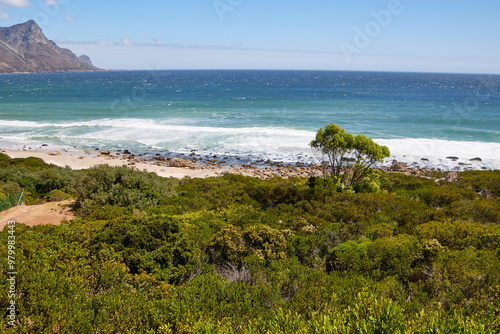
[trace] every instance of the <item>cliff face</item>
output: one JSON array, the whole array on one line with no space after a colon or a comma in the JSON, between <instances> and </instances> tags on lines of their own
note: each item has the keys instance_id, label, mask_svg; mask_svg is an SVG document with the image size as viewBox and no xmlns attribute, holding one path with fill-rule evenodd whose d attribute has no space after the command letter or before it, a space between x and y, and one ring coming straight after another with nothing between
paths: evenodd
<instances>
[{"instance_id":1,"label":"cliff face","mask_svg":"<svg viewBox=\"0 0 500 334\"><path fill-rule=\"evenodd\" d=\"M40 28L35 21L31 20L25 23L16 25L9 27L0 27L0 73L33 72L59 72L82 71L99 71L99 69L93 66L90 60L86 55L79 58L69 50L58 47L55 43L47 39Z\"/></svg>"}]
</instances>

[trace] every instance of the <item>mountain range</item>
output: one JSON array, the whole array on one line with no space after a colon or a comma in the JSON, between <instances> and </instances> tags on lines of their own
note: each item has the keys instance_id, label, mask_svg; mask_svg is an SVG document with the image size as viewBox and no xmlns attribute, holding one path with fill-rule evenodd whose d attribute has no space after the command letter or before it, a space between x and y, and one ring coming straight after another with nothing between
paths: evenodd
<instances>
[{"instance_id":1,"label":"mountain range","mask_svg":"<svg viewBox=\"0 0 500 334\"><path fill-rule=\"evenodd\" d=\"M33 19L26 22L9 27L0 27L0 73L13 73L26 72L30 73L45 72L75 72L98 71L102 70L94 66L88 56L83 55L78 58L71 50L58 47L54 42L46 38L38 24Z\"/></svg>"}]
</instances>

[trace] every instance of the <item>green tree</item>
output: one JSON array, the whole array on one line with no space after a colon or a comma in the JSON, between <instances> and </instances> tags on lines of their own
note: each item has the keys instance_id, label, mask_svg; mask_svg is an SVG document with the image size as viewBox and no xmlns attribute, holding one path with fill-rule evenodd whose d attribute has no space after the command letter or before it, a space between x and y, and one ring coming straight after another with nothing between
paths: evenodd
<instances>
[{"instance_id":1,"label":"green tree","mask_svg":"<svg viewBox=\"0 0 500 334\"><path fill-rule=\"evenodd\" d=\"M360 183L367 174L372 170L372 166L377 162L381 162L386 157L390 156L390 150L385 146L381 146L375 143L372 139L362 135L355 136L347 132L336 124L329 124L324 127L319 129L314 140L309 145L328 160L329 166L331 168L330 177L344 186L351 186Z\"/></svg>"}]
</instances>

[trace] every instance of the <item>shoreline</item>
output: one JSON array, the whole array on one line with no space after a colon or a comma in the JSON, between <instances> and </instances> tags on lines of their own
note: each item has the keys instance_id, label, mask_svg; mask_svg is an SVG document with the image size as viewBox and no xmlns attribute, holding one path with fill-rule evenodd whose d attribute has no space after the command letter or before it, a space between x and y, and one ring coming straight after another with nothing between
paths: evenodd
<instances>
[{"instance_id":1,"label":"shoreline","mask_svg":"<svg viewBox=\"0 0 500 334\"><path fill-rule=\"evenodd\" d=\"M185 178L183 177L200 178L219 176L214 171L208 170L195 169L176 167L159 166L141 162L134 161L133 164L128 160L124 160L113 156L93 155L86 152L65 152L57 154L50 154L55 150L41 150L37 149L27 150L2 150L0 152L5 154L12 158L21 158L34 157L42 159L45 163L53 164L60 167L69 167L75 170L87 169L97 165L122 166L136 167L139 170L144 170L155 173L160 176L164 177Z\"/></svg>"},{"instance_id":2,"label":"shoreline","mask_svg":"<svg viewBox=\"0 0 500 334\"><path fill-rule=\"evenodd\" d=\"M266 161L262 160L252 161L214 155L203 155L192 153L188 156L181 154L174 154L142 153L135 154L126 150L90 152L79 151L57 150L46 148L26 148L21 150L9 149L0 149L0 153L4 153L11 158L21 158L34 157L42 159L44 162L61 167L68 167L75 170L87 169L97 165L126 166L155 173L162 177L171 177L180 179L185 177L196 178L204 178L221 176L227 173L264 179L270 179L276 177L282 178L319 176L323 175L322 168L318 165L307 165L300 163L286 165L281 162Z\"/></svg>"},{"instance_id":3,"label":"shoreline","mask_svg":"<svg viewBox=\"0 0 500 334\"><path fill-rule=\"evenodd\" d=\"M10 149L0 149L0 152L5 154L12 158L21 158L34 157L42 159L44 162L61 167L68 167L75 170L87 169L97 165L124 166L155 173L161 177L182 179L186 177L193 178L202 178L217 177L226 174L232 174L263 179L271 179L276 177L285 178L300 178L319 177L323 176L323 166L318 164L306 164L299 162L292 164L286 164L269 160L241 161L237 158L226 156L206 155L204 156L194 152L187 156L183 154L132 153L127 150L121 150L111 151L107 150L91 152L85 151L54 150L47 147L25 149L20 150ZM447 170L411 165L393 160L392 166L378 166L373 168L385 171L425 177L429 177L435 172L450 172L454 170Z\"/></svg>"},{"instance_id":4,"label":"shoreline","mask_svg":"<svg viewBox=\"0 0 500 334\"><path fill-rule=\"evenodd\" d=\"M171 150L167 148L149 146L137 147L134 141L117 145L96 144L88 146L53 143L49 141L18 142L2 141L0 145L0 150L12 151L47 152L54 150L61 152L64 156L98 157L103 152L109 152L106 156L107 160L124 160L134 158L131 163L169 167L170 160L176 158L191 161L190 168L214 171L210 176L216 176L228 171L237 173L241 170L246 176L250 171L245 166L257 167L257 170L279 170L290 165L294 168L299 167L313 167L322 166L321 157L313 152L300 151L300 153L284 151L283 155L276 155L274 151L270 153L254 152L247 153L235 151L225 151L218 148L198 148L187 145L180 148ZM389 147L392 155L372 167L385 171L426 171L430 170L442 172L476 170L500 170L500 159L492 153L500 149L500 143L460 142L451 142L439 140L420 140L407 138L396 142L394 149L390 147L391 141L387 142L380 139L374 139L378 144ZM169 173L155 169L154 172L159 172L168 177ZM393 170L395 160L400 164ZM454 144L456 148L450 148L450 142ZM188 177L195 172L184 173ZM301 174L304 170L299 169L297 174ZM281 173L275 176L282 176L287 173ZM401 169L401 163L406 165ZM76 165L73 161L70 166ZM177 172L174 177L179 177ZM91 165L79 168L87 168Z\"/></svg>"}]
</instances>

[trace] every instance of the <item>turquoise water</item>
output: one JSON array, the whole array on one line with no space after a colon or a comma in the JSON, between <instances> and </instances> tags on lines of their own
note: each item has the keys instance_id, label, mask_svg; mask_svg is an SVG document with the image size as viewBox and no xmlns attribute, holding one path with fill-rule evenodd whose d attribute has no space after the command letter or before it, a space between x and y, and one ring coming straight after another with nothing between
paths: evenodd
<instances>
[{"instance_id":1,"label":"turquoise water","mask_svg":"<svg viewBox=\"0 0 500 334\"><path fill-rule=\"evenodd\" d=\"M134 71L127 72L69 73L0 75L0 141L3 148L37 147L44 143L51 147L63 147L81 150L100 148L184 152L207 149L210 153L268 158L287 161L302 159L312 161L316 158L308 146L318 128L333 122L355 134L362 133L389 147L395 159L411 163L427 157L429 165L452 168L457 164L478 156L483 160L472 167L500 168L500 76L449 74L293 71ZM451 154L461 159L453 163L445 158Z\"/></svg>"}]
</instances>

